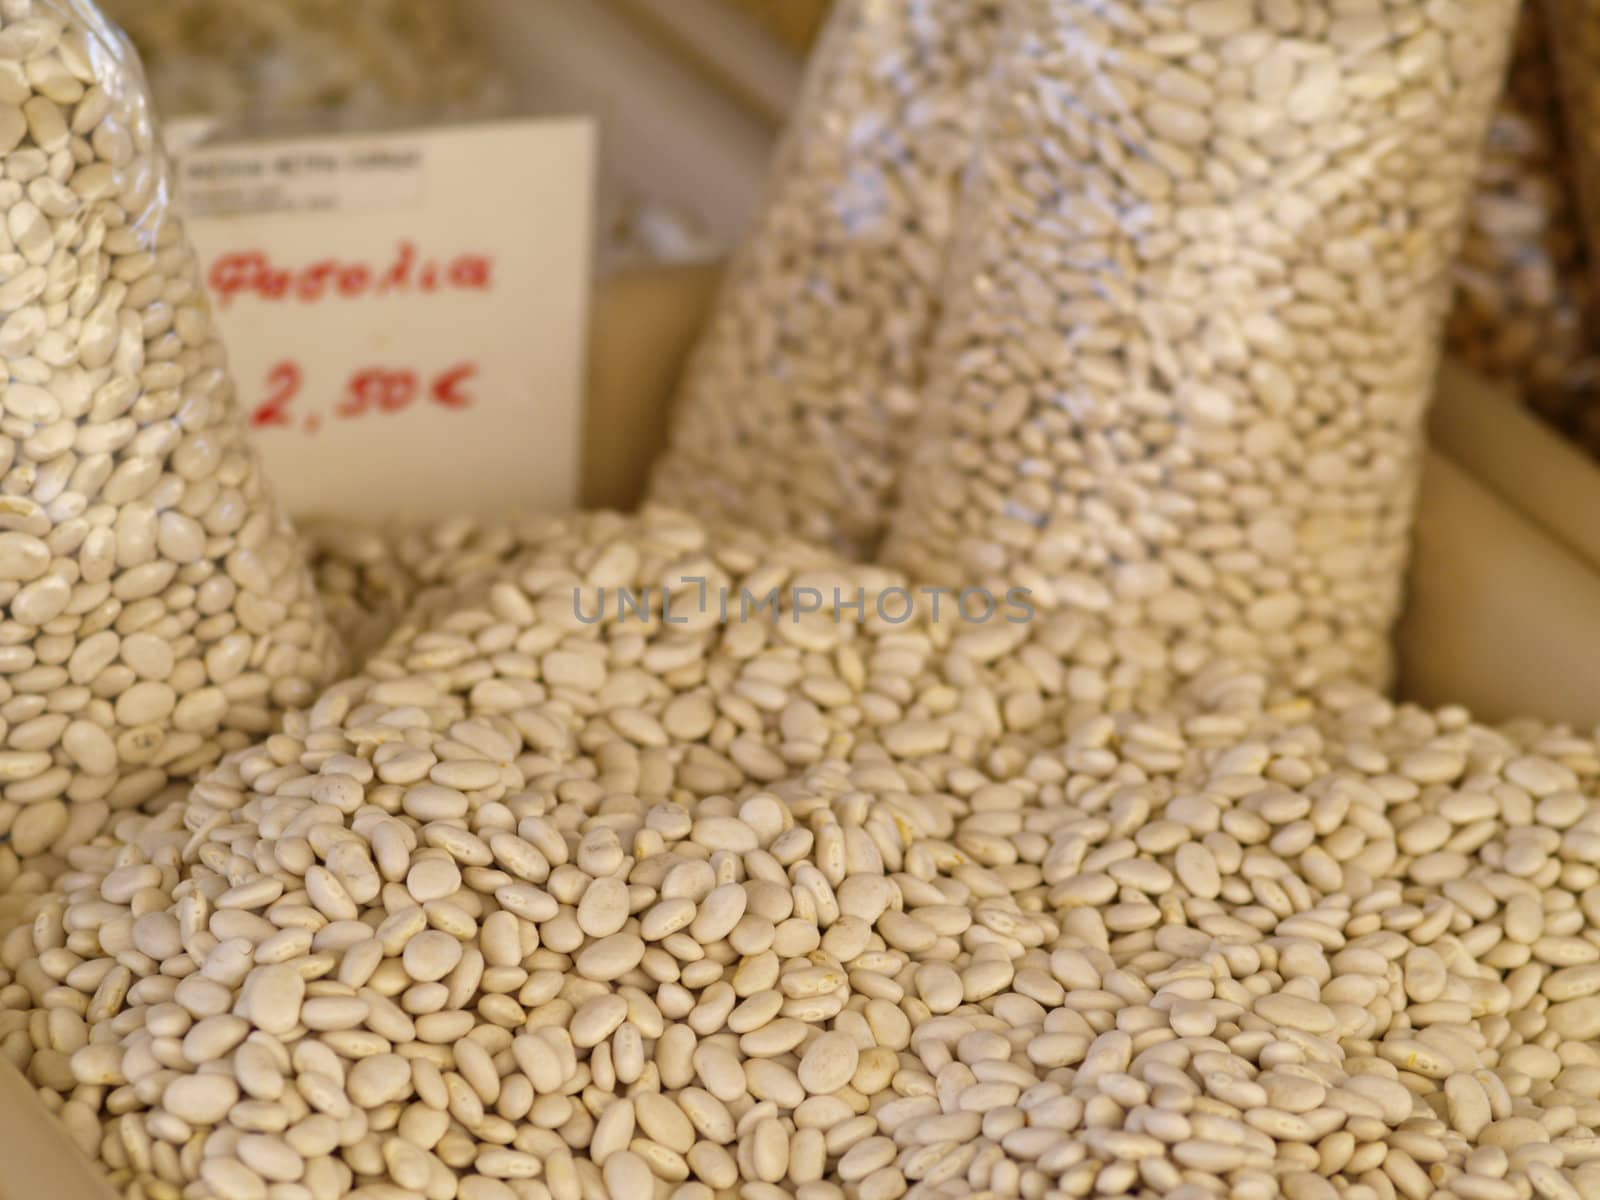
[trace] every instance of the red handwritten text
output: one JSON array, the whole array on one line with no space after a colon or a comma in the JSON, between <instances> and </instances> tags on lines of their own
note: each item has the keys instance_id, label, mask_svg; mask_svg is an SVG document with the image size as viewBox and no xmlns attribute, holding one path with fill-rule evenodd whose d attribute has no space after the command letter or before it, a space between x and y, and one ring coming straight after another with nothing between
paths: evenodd
<instances>
[{"instance_id":1,"label":"red handwritten text","mask_svg":"<svg viewBox=\"0 0 1600 1200\"><path fill-rule=\"evenodd\" d=\"M359 369L349 377L333 412L338 420L351 420L373 415L402 413L420 401L457 411L471 407L473 400L466 387L479 375L477 365L466 361L430 376L408 368L372 367ZM265 398L253 411L250 423L257 428L297 429L315 434L322 426L322 417L314 412L298 417L290 408L305 386L305 371L294 360L282 360L267 372Z\"/></svg>"},{"instance_id":2,"label":"red handwritten text","mask_svg":"<svg viewBox=\"0 0 1600 1200\"><path fill-rule=\"evenodd\" d=\"M220 306L226 307L243 295L263 301L314 304L333 298L352 299L376 296L430 294L444 292L486 292L493 289L494 261L488 254L465 254L439 259L421 258L414 243L402 241L392 261L385 265L325 260L291 268L274 263L265 251L253 250L230 253L216 259L207 275L210 288Z\"/></svg>"}]
</instances>

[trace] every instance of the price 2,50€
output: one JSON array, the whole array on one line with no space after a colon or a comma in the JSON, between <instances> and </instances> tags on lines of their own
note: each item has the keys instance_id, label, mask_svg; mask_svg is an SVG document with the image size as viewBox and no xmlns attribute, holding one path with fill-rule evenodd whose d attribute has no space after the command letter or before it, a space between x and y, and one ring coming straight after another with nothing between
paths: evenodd
<instances>
[{"instance_id":1,"label":"price 2,50\u20ac","mask_svg":"<svg viewBox=\"0 0 1600 1200\"><path fill-rule=\"evenodd\" d=\"M333 410L333 419L341 421L404 413L417 405L434 405L456 412L470 408L474 401L468 389L479 373L475 363L462 362L431 376L408 368L367 367L356 371L348 379ZM323 415L315 411L300 413L293 407L306 388L305 370L300 363L287 358L275 364L266 374L266 397L252 412L251 425L261 429L298 429L306 433L316 433L323 425Z\"/></svg>"}]
</instances>

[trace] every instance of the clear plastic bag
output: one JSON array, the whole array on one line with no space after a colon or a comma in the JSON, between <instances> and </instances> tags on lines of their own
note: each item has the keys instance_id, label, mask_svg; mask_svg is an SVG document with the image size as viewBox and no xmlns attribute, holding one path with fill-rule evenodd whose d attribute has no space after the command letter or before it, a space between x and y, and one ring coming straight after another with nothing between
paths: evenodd
<instances>
[{"instance_id":1,"label":"clear plastic bag","mask_svg":"<svg viewBox=\"0 0 1600 1200\"><path fill-rule=\"evenodd\" d=\"M229 121L269 122L287 115L312 113L351 126L382 125L397 111L449 119L494 113L510 102L510 87L471 32L462 0L102 0L105 13L125 30L142 56L159 113L164 117L203 116Z\"/></svg>"},{"instance_id":2,"label":"clear plastic bag","mask_svg":"<svg viewBox=\"0 0 1600 1200\"><path fill-rule=\"evenodd\" d=\"M1530 4L1523 9L1506 90L1490 128L1463 244L1455 269L1456 299L1447 329L1446 347L1453 356L1489 377L1512 384L1530 406L1567 431L1576 432L1600 385L1600 358L1590 350L1586 320L1590 291L1587 259L1572 195L1570 167L1542 8Z\"/></svg>"},{"instance_id":3,"label":"clear plastic bag","mask_svg":"<svg viewBox=\"0 0 1600 1200\"><path fill-rule=\"evenodd\" d=\"M1091 697L1115 704L1158 697L1209 662L1257 662L1297 688L1342 675L1382 684L1392 673L1388 636L1399 606L1427 406L1449 298L1449 276L1486 126L1502 82L1516 9L1515 0L1400 0L1333 15L1327 6L1224 0L1008 0L1004 31L921 429L886 547L889 562L937 585L1029 586L1038 604L1082 610L1093 622L1070 654Z\"/></svg>"},{"instance_id":4,"label":"clear plastic bag","mask_svg":"<svg viewBox=\"0 0 1600 1200\"><path fill-rule=\"evenodd\" d=\"M298 541L260 474L183 226L171 209L168 175L137 57L89 0L0 0L0 161L5 218L0 238L0 355L7 373L0 399L0 652L0 828L20 854L63 848L94 834L108 812L151 801L171 779L184 778L273 728L278 710L310 701L339 658Z\"/></svg>"},{"instance_id":5,"label":"clear plastic bag","mask_svg":"<svg viewBox=\"0 0 1600 1200\"><path fill-rule=\"evenodd\" d=\"M875 550L896 481L899 455L916 409L962 172L970 154L996 9L996 0L848 0L837 6L811 60L805 90L775 162L764 206L732 267L679 394L670 447L655 473L650 498L715 520L740 519L764 531L795 533L860 558Z\"/></svg>"}]
</instances>

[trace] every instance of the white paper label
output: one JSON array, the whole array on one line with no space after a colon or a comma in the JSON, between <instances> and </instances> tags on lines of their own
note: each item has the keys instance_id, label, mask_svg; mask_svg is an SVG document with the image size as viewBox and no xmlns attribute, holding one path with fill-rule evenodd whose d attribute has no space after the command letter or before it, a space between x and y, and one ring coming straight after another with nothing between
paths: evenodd
<instances>
[{"instance_id":1,"label":"white paper label","mask_svg":"<svg viewBox=\"0 0 1600 1200\"><path fill-rule=\"evenodd\" d=\"M402 133L205 144L182 155L178 189L244 405L270 476L291 513L375 518L395 513L432 517L462 511L493 513L523 507L565 512L577 503L593 193L594 126L586 119L521 121Z\"/></svg>"}]
</instances>

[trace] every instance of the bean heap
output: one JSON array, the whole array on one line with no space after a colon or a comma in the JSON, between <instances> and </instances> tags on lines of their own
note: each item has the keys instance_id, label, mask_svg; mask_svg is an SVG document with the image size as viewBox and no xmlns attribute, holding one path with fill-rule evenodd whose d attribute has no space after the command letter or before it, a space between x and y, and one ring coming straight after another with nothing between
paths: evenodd
<instances>
[{"instance_id":1,"label":"bean heap","mask_svg":"<svg viewBox=\"0 0 1600 1200\"><path fill-rule=\"evenodd\" d=\"M86 5L3 0L0 17L0 354L7 372L0 403L0 794L0 830L22 856L62 850L93 835L111 811L135 806L273 729L279 709L309 703L332 674L336 656L301 551L259 473L183 226L166 211L169 181L144 93L125 78L132 52Z\"/></svg>"},{"instance_id":2,"label":"bean heap","mask_svg":"<svg viewBox=\"0 0 1600 1200\"><path fill-rule=\"evenodd\" d=\"M806 87L773 168L769 195L735 261L686 376L670 443L652 482L652 497L715 521L734 520L766 531L799 535L862 559L875 549L897 479L897 464L920 398L926 344L935 326L939 284L952 234L959 180L970 156L998 0L847 0L836 6L809 66Z\"/></svg>"},{"instance_id":3,"label":"bean heap","mask_svg":"<svg viewBox=\"0 0 1600 1200\"><path fill-rule=\"evenodd\" d=\"M1460 256L1455 267L1456 299L1447 329L1446 349L1469 366L1514 385L1530 406L1566 432L1600 448L1600 415L1590 401L1600 383L1600 362L1588 351L1586 322L1590 290L1587 260L1569 187L1569 165L1549 42L1541 7L1529 4L1522 9L1506 93L1491 125Z\"/></svg>"},{"instance_id":4,"label":"bean heap","mask_svg":"<svg viewBox=\"0 0 1600 1200\"><path fill-rule=\"evenodd\" d=\"M1138 1196L1562 1198L1600 1196L1600 744L1532 721L1490 730L1457 709L1423 712L1344 684L1300 700L1245 686L1182 692L1163 713L1065 718L1043 616L1003 655L980 628L923 618L892 626L842 610L730 624L686 606L687 621L589 621L600 587L674 587L702 578L760 592L804 579L878 592L898 581L774 543L657 512L526 524L529 547L491 581L476 581L259 745L233 755L161 813L120 815L0 945L0 1049L27 1072L66 1127L132 1198L569 1200ZM1022 716L1005 697L1020 685L1052 699Z\"/></svg>"},{"instance_id":5,"label":"bean heap","mask_svg":"<svg viewBox=\"0 0 1600 1200\"><path fill-rule=\"evenodd\" d=\"M950 585L1037 574L1041 600L1100 612L1124 658L1150 661L1151 696L1219 654L1271 666L1297 687L1346 674L1378 685L1390 675L1389 631L1400 599L1421 442L1460 225L1502 73L1516 5L1508 0L1403 0L1337 6L1216 0L1018 0L1010 6L990 112L979 150L924 418L885 555L913 577Z\"/></svg>"}]
</instances>

